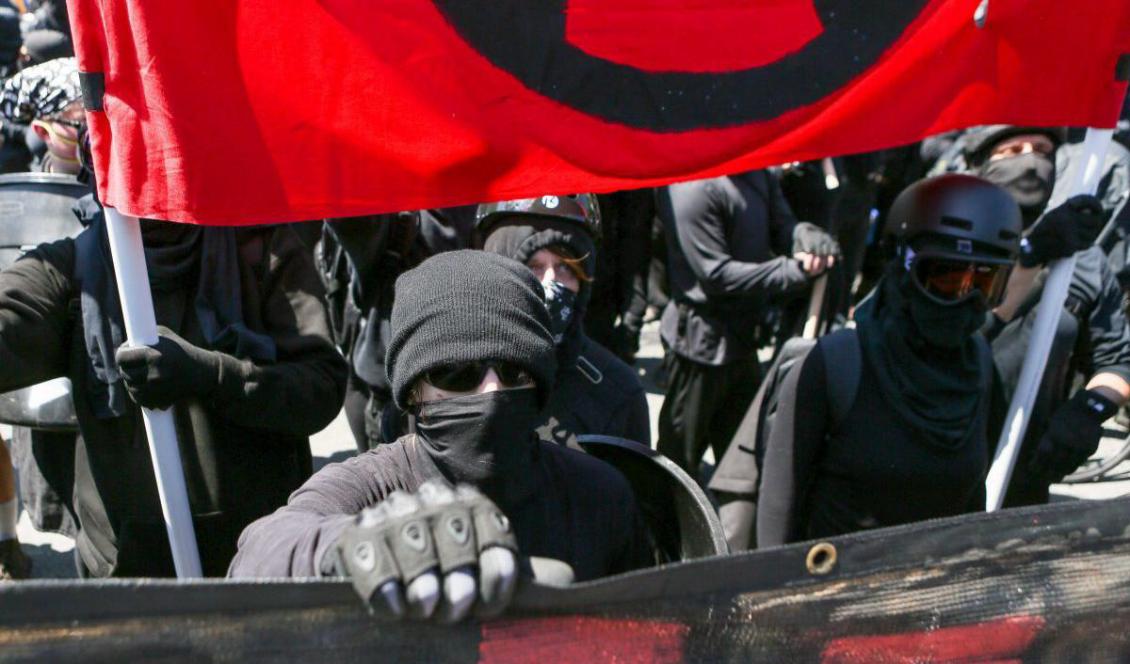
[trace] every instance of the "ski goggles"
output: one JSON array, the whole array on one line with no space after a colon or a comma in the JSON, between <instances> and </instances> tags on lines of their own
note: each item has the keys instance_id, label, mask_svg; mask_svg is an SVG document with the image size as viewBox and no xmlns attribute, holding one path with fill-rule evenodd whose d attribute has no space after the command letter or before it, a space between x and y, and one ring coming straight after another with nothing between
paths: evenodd
<instances>
[{"instance_id":1,"label":"ski goggles","mask_svg":"<svg viewBox=\"0 0 1130 664\"><path fill-rule=\"evenodd\" d=\"M518 365L507 362L488 361L464 363L442 367L424 374L424 381L441 390L451 392L471 392L480 386L490 369L494 370L503 386L510 388L523 387L534 385L534 379L525 369Z\"/></svg>"},{"instance_id":2,"label":"ski goggles","mask_svg":"<svg viewBox=\"0 0 1130 664\"><path fill-rule=\"evenodd\" d=\"M914 256L910 262L909 270L913 280L920 290L940 303L947 304L959 302L976 292L980 293L991 306L998 303L1003 295L1011 269L1011 264L995 263L985 263L949 257L929 256Z\"/></svg>"}]
</instances>

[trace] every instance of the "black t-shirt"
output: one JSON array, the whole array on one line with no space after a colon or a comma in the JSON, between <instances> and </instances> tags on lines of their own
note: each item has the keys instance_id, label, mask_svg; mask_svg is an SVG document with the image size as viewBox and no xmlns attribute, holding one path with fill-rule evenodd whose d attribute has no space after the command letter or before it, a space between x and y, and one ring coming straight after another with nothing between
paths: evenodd
<instances>
[{"instance_id":1,"label":"black t-shirt","mask_svg":"<svg viewBox=\"0 0 1130 664\"><path fill-rule=\"evenodd\" d=\"M834 427L830 421L824 358L818 345L784 380L779 409L765 452L757 518L757 540L759 548L981 510L984 506L984 480L988 464L986 408L982 407L970 436L962 445L949 449L925 441L903 422L882 395L876 375L864 360L855 400L842 424Z\"/></svg>"}]
</instances>

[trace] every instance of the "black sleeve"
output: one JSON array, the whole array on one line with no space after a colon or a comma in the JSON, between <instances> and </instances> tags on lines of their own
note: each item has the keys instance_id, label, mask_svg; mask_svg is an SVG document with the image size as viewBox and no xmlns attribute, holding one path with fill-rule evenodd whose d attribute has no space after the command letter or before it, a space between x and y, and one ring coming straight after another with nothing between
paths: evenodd
<instances>
[{"instance_id":1,"label":"black sleeve","mask_svg":"<svg viewBox=\"0 0 1130 664\"><path fill-rule=\"evenodd\" d=\"M818 346L805 357L802 365L789 372L782 383L776 416L767 442L763 462L757 516L757 546L761 548L786 544L803 538L803 527L807 521L806 498L813 476L816 460L823 448L827 431L828 408L824 361Z\"/></svg>"},{"instance_id":2,"label":"black sleeve","mask_svg":"<svg viewBox=\"0 0 1130 664\"><path fill-rule=\"evenodd\" d=\"M68 306L73 297L73 283L70 276L73 271L74 245L72 240L64 240L37 247L0 273L0 392L6 392L65 375L67 371L69 328Z\"/></svg>"},{"instance_id":3,"label":"black sleeve","mask_svg":"<svg viewBox=\"0 0 1130 664\"><path fill-rule=\"evenodd\" d=\"M760 263L740 262L730 255L727 241L726 220L735 218L738 204L714 180L706 180L669 186L675 235L690 268L707 293L713 295L737 295L751 293L781 294L806 285L807 280L798 262L788 256L782 256Z\"/></svg>"},{"instance_id":4,"label":"black sleeve","mask_svg":"<svg viewBox=\"0 0 1130 664\"><path fill-rule=\"evenodd\" d=\"M1123 297L1121 289L1106 263L1105 258L1096 248L1080 256L1079 260L1088 259L1088 267L1096 271L1099 290L1095 298L1095 304L1087 318L1090 346L1090 367L1093 373L1114 373L1130 384L1130 334L1125 313L1122 307Z\"/></svg>"},{"instance_id":5,"label":"black sleeve","mask_svg":"<svg viewBox=\"0 0 1130 664\"><path fill-rule=\"evenodd\" d=\"M268 267L263 286L262 321L277 346L277 361L270 364L261 364L227 355L222 356L220 385L212 404L216 413L236 423L250 427L306 436L321 430L336 417L344 400L347 366L333 343L324 301L324 290L311 256L294 233L284 226L272 232L267 257Z\"/></svg>"},{"instance_id":6,"label":"black sleeve","mask_svg":"<svg viewBox=\"0 0 1130 664\"><path fill-rule=\"evenodd\" d=\"M339 536L361 510L383 500L394 490L415 491L415 484L404 481L405 474L398 472L394 460L400 444L393 443L396 449L369 452L323 468L292 494L286 505L270 515L259 519L245 529L239 539L238 550L228 570L229 577L306 577L326 575L330 570L323 563Z\"/></svg>"},{"instance_id":7,"label":"black sleeve","mask_svg":"<svg viewBox=\"0 0 1130 664\"><path fill-rule=\"evenodd\" d=\"M784 256L792 256L793 233L798 221L784 194L777 176L767 171L761 171L767 183L767 202L769 210L771 236L775 253Z\"/></svg>"},{"instance_id":8,"label":"black sleeve","mask_svg":"<svg viewBox=\"0 0 1130 664\"><path fill-rule=\"evenodd\" d=\"M651 447L651 435L649 411L645 392L642 386L638 386L629 397L624 405L626 424L625 429L627 438Z\"/></svg>"},{"instance_id":9,"label":"black sleeve","mask_svg":"<svg viewBox=\"0 0 1130 664\"><path fill-rule=\"evenodd\" d=\"M351 284L351 294L357 307L363 312L371 308L380 291L382 276L379 258L385 255L391 229L391 224L399 222L398 214L385 214L339 219L330 219L326 221L326 229L342 248L354 277Z\"/></svg>"},{"instance_id":10,"label":"black sleeve","mask_svg":"<svg viewBox=\"0 0 1130 664\"><path fill-rule=\"evenodd\" d=\"M652 253L651 227L655 213L654 192L650 189L622 193L625 199L624 215L621 221L620 255L612 258L619 263L622 276L618 285L621 290L619 294L621 325L637 346L647 305L648 283Z\"/></svg>"}]
</instances>

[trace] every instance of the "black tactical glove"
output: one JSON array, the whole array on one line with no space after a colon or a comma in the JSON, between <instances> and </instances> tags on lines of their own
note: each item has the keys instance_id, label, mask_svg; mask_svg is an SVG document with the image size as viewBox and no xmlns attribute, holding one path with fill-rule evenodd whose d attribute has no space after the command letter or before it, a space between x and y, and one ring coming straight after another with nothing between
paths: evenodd
<instances>
[{"instance_id":1,"label":"black tactical glove","mask_svg":"<svg viewBox=\"0 0 1130 664\"><path fill-rule=\"evenodd\" d=\"M454 622L465 618L479 599L477 615L484 617L500 614L512 597L518 576L517 543L508 520L494 503L472 487L461 485L454 489L441 481L429 480L414 494L394 492L383 502L360 513L355 523L346 529L328 555L337 556L334 565L337 574L350 577L357 593L370 609L388 610L398 617L425 619L434 617L442 622Z\"/></svg>"},{"instance_id":2,"label":"black tactical glove","mask_svg":"<svg viewBox=\"0 0 1130 664\"><path fill-rule=\"evenodd\" d=\"M1098 199L1090 195L1077 195L1045 214L1035 223L1022 240L1019 262L1022 267L1033 267L1044 264L1052 260L1068 257L1091 246L1103 228L1104 220L1104 211Z\"/></svg>"},{"instance_id":3,"label":"black tactical glove","mask_svg":"<svg viewBox=\"0 0 1130 664\"><path fill-rule=\"evenodd\" d=\"M814 224L806 222L800 222L794 227L792 253L807 253L816 256L828 256L839 257L841 252L838 242L824 230Z\"/></svg>"},{"instance_id":4,"label":"black tactical glove","mask_svg":"<svg viewBox=\"0 0 1130 664\"><path fill-rule=\"evenodd\" d=\"M1117 405L1094 390L1081 390L1059 408L1052 417L1035 453L1029 464L1029 471L1034 475L1050 483L1058 481L1075 470L1096 451L1102 436L1102 424L1117 411Z\"/></svg>"},{"instance_id":5,"label":"black tactical glove","mask_svg":"<svg viewBox=\"0 0 1130 664\"><path fill-rule=\"evenodd\" d=\"M153 409L164 409L185 398L208 396L215 390L220 380L222 357L219 353L194 346L166 328L158 327L159 339L157 345L134 347L123 345L118 348L115 355L124 384L132 399L142 407Z\"/></svg>"}]
</instances>

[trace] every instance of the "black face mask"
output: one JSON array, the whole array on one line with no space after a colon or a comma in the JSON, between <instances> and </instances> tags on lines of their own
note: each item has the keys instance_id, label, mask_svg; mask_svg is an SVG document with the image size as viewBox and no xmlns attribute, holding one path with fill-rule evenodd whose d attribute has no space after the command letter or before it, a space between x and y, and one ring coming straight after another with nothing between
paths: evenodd
<instances>
[{"instance_id":1,"label":"black face mask","mask_svg":"<svg viewBox=\"0 0 1130 664\"><path fill-rule=\"evenodd\" d=\"M917 335L929 345L939 348L957 348L966 342L984 323L986 309L983 297L974 297L958 303L947 305L937 303L915 292L913 296L907 298L907 306L910 319Z\"/></svg>"},{"instance_id":2,"label":"black face mask","mask_svg":"<svg viewBox=\"0 0 1130 664\"><path fill-rule=\"evenodd\" d=\"M421 403L415 410L417 436L424 449L446 478L453 483L464 482L474 485L498 503L515 504L531 491L532 469L538 451L533 433L540 414L536 390L518 388Z\"/></svg>"},{"instance_id":3,"label":"black face mask","mask_svg":"<svg viewBox=\"0 0 1130 664\"><path fill-rule=\"evenodd\" d=\"M1054 183L1055 165L1053 158L1039 153L1029 153L986 162L980 169L981 177L1003 188L1010 193L1021 209L1025 225L1029 225L1036 220L1043 211L1051 195Z\"/></svg>"},{"instance_id":4,"label":"black face mask","mask_svg":"<svg viewBox=\"0 0 1130 664\"><path fill-rule=\"evenodd\" d=\"M572 291L559 281L552 280L542 284L545 291L546 304L550 314L551 324L551 330L555 344L561 345L575 315L577 294Z\"/></svg>"}]
</instances>

